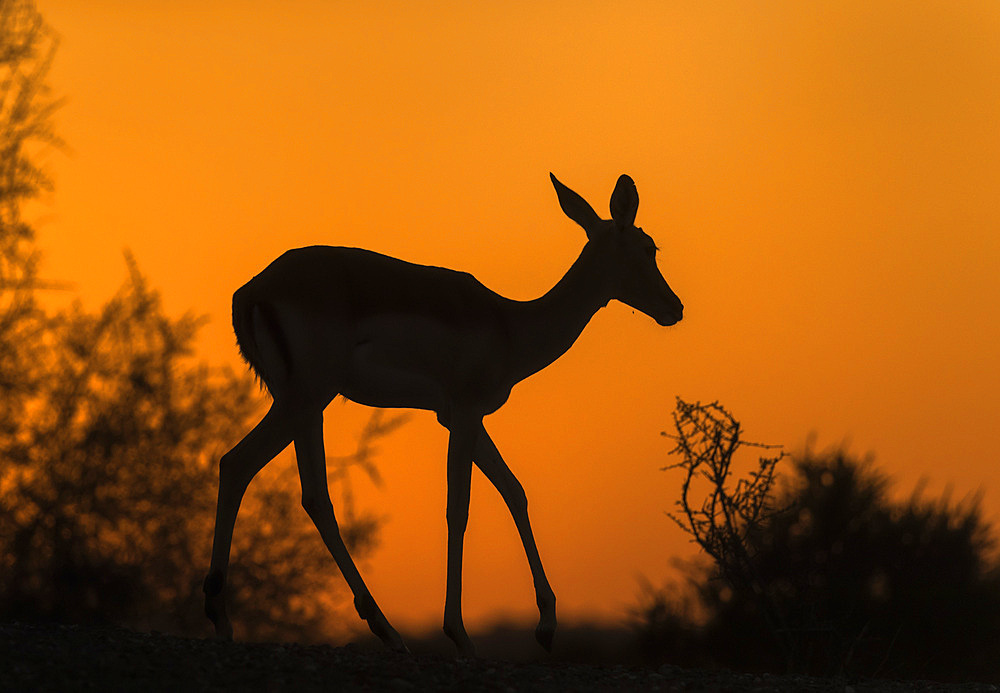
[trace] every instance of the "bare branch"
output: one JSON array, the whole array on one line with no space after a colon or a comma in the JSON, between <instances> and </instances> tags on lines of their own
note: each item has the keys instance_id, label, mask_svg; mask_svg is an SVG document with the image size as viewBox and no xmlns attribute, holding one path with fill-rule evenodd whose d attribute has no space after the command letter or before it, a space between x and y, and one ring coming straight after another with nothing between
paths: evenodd
<instances>
[{"instance_id":1,"label":"bare branch","mask_svg":"<svg viewBox=\"0 0 1000 693\"><path fill-rule=\"evenodd\" d=\"M675 503L678 512L666 514L714 560L719 577L733 590L749 596L758 603L783 649L790 651L781 613L773 607L757 573L750 550L749 535L777 513L770 501L777 463L787 454L782 450L775 456L759 458L757 468L750 471L746 477L733 479L733 459L739 448L750 447L766 450L781 450L781 446L743 441L741 424L719 403L689 403L678 398L673 417L676 433L661 433L676 442L669 454L679 456L679 461L665 466L664 470L679 469L684 472L680 497ZM699 480L708 486L700 506L695 504L693 487Z\"/></svg>"}]
</instances>

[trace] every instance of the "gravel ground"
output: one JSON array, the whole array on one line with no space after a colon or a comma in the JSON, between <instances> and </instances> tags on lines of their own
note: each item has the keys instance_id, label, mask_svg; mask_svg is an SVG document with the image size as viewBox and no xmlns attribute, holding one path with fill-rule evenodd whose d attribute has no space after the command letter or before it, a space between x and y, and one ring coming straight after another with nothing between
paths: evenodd
<instances>
[{"instance_id":1,"label":"gravel ground","mask_svg":"<svg viewBox=\"0 0 1000 693\"><path fill-rule=\"evenodd\" d=\"M839 693L933 691L980 693L1000 691L1000 686L974 683L945 685L926 682L853 681L686 670L666 666L658 669L554 663L515 663L486 660L471 660L367 650L356 647L305 646L294 644L257 644L177 637L158 633L141 633L115 628L14 624L0 624L0 691L183 691L384 691L635 691L834 692Z\"/></svg>"}]
</instances>

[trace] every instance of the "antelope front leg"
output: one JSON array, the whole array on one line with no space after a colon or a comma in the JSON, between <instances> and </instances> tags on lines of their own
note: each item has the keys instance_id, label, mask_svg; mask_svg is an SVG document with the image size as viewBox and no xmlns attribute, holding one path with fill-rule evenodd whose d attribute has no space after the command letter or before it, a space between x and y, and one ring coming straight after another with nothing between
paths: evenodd
<instances>
[{"instance_id":1,"label":"antelope front leg","mask_svg":"<svg viewBox=\"0 0 1000 693\"><path fill-rule=\"evenodd\" d=\"M545 574L529 520L527 509L527 499L522 486L506 464L487 432L481 427L475 449L475 460L476 464L501 495L512 516L520 536L532 574L540 618L535 634L537 641L550 652L556 626L556 600Z\"/></svg>"},{"instance_id":2,"label":"antelope front leg","mask_svg":"<svg viewBox=\"0 0 1000 693\"><path fill-rule=\"evenodd\" d=\"M447 509L446 514L448 530L447 580L444 620L444 632L455 644L462 656L475 657L475 649L464 627L461 606L463 552L464 534L467 526L469 509L472 459L476 440L482 419L474 422L455 422L450 429L447 465Z\"/></svg>"}]
</instances>

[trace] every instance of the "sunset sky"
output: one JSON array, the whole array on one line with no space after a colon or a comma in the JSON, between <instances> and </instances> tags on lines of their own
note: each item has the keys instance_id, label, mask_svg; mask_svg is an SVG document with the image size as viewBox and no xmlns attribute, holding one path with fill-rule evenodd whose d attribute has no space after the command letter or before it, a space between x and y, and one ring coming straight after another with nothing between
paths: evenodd
<instances>
[{"instance_id":1,"label":"sunset sky","mask_svg":"<svg viewBox=\"0 0 1000 693\"><path fill-rule=\"evenodd\" d=\"M906 493L924 476L933 495L950 487L955 500L982 488L989 518L1000 511L1000 461L997 454L1000 319L1000 5L995 2L512 2L162 2L39 0L39 8L62 38L50 81L68 100L55 122L71 151L46 155L56 188L36 208L46 278L70 281L89 307L106 300L127 275L121 250L130 248L174 315L188 309L211 316L199 342L202 359L240 367L229 320L231 293L287 248L315 244L359 246L420 263L466 270L503 296L537 298L561 277L584 245L584 232L561 213L547 174L551 171L608 217L608 198L620 173L633 176L641 199L637 221L661 246L660 269L685 304L685 321L667 329L617 303L599 313L568 355L517 388L486 426L527 491L535 534L563 618L620 618L637 597L640 575L657 583L673 574L670 560L694 551L664 513L676 499L680 477L664 471L674 398L722 402L743 422L749 439L801 449L812 432L819 449L845 441L859 454L870 452ZM379 548L362 571L388 619L402 628L439 624L445 599L445 430L423 412L381 447L382 489L365 486L359 504L387 518ZM472 629L497 617L534 614L530 574L512 522L496 492L476 473L466 545L464 612ZM355 405L333 404L326 412L327 454L350 452L365 414Z\"/></svg>"}]
</instances>

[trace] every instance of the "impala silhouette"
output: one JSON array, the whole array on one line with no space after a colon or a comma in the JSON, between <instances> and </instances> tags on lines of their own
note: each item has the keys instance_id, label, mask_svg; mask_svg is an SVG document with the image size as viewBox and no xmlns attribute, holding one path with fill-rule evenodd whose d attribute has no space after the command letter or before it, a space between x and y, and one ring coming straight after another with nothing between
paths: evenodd
<instances>
[{"instance_id":1,"label":"impala silhouette","mask_svg":"<svg viewBox=\"0 0 1000 693\"><path fill-rule=\"evenodd\" d=\"M610 200L611 220L603 220L584 199L550 175L563 212L586 231L587 243L562 280L536 300L518 301L499 296L467 273L410 263L358 248L315 246L287 251L233 294L233 324L240 352L274 400L264 418L221 460L219 493L211 565L205 582L206 612L220 637L233 637L225 606L225 586L233 528L244 492L255 474L290 443L294 444L302 489L302 503L351 588L358 614L388 647L406 647L373 598L342 540L327 486L322 420L325 407L337 395L372 407L406 407L433 411L450 433L447 456L447 584L443 628L463 656L474 656L475 650L463 624L461 605L463 540L468 518L471 472L474 463L498 490L512 514L531 569L540 617L535 638L549 650L556 627L555 597L544 572L528 517L526 495L483 426L483 418L503 406L515 384L551 364L570 348L596 311L615 298L667 326L681 321L683 305L657 269L655 241L634 224L639 200L632 178L621 175Z\"/></svg>"}]
</instances>

